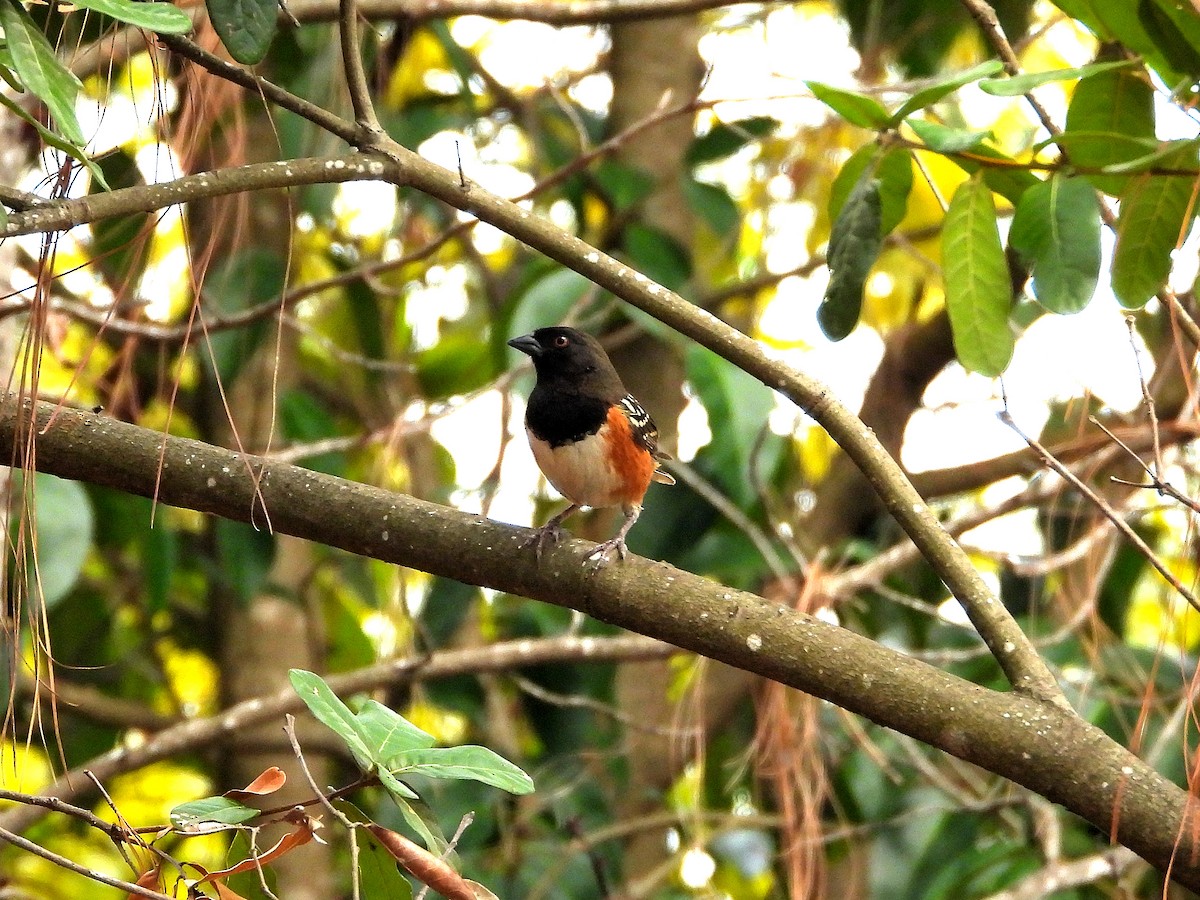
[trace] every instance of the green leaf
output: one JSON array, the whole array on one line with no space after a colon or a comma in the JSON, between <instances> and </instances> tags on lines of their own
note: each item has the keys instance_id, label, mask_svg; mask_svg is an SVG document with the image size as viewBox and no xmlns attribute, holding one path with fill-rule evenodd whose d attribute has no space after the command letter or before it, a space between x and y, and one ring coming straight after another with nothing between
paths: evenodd
<instances>
[{"instance_id":1,"label":"green leaf","mask_svg":"<svg viewBox=\"0 0 1200 900\"><path fill-rule=\"evenodd\" d=\"M812 92L814 97L829 107L850 123L861 127L878 130L884 130L892 126L892 119L885 108L877 101L869 97L814 81L806 81L806 85Z\"/></svg>"},{"instance_id":2,"label":"green leaf","mask_svg":"<svg viewBox=\"0 0 1200 900\"><path fill-rule=\"evenodd\" d=\"M690 257L671 236L662 230L638 223L633 223L625 227L622 233L622 247L631 266L644 274L653 281L673 291L678 291L688 280L692 273Z\"/></svg>"},{"instance_id":3,"label":"green leaf","mask_svg":"<svg viewBox=\"0 0 1200 900\"><path fill-rule=\"evenodd\" d=\"M120 21L158 33L175 34L187 34L193 29L191 18L182 10L168 2L138 2L138 0L75 0L74 5L98 12Z\"/></svg>"},{"instance_id":4,"label":"green leaf","mask_svg":"<svg viewBox=\"0 0 1200 900\"><path fill-rule=\"evenodd\" d=\"M265 866L258 870L252 870L236 873L223 882L226 886L244 900L278 900L277 889L277 874L272 866ZM252 844L249 838L251 832L247 829L239 829L233 833L229 848L224 857L224 867L232 867L256 854L261 854L264 848Z\"/></svg>"},{"instance_id":5,"label":"green leaf","mask_svg":"<svg viewBox=\"0 0 1200 900\"><path fill-rule=\"evenodd\" d=\"M88 169L92 177L96 181L106 190L110 189L103 172L99 165L87 155L84 148L68 141L48 129L26 108L12 99L6 92L0 91L0 105L2 105L33 127L45 144L59 150L78 161Z\"/></svg>"},{"instance_id":6,"label":"green leaf","mask_svg":"<svg viewBox=\"0 0 1200 900\"><path fill-rule=\"evenodd\" d=\"M1014 338L1008 319L1012 299L1010 279L997 227L994 201L986 184L977 176L961 185L951 201L945 217L942 240L942 253L946 300L957 356L965 368L993 377L1000 375L1010 362L1014 347Z\"/></svg>"},{"instance_id":7,"label":"green leaf","mask_svg":"<svg viewBox=\"0 0 1200 900\"><path fill-rule=\"evenodd\" d=\"M365 898L388 898L388 900L412 900L413 895L411 884L398 867L395 858L371 833L369 829L361 828L355 832L359 847L358 860L358 874L361 896Z\"/></svg>"},{"instance_id":8,"label":"green leaf","mask_svg":"<svg viewBox=\"0 0 1200 900\"><path fill-rule=\"evenodd\" d=\"M866 172L870 171L880 180L881 220L881 234L885 235L891 232L902 220L907 210L907 199L913 183L913 160L911 152L906 149L883 150L876 144L868 144L856 151L844 164L835 179L830 191L829 216L831 221L836 222L840 217L843 206L854 188Z\"/></svg>"},{"instance_id":9,"label":"green leaf","mask_svg":"<svg viewBox=\"0 0 1200 900\"><path fill-rule=\"evenodd\" d=\"M732 122L716 124L704 135L694 140L687 152L685 160L689 167L693 167L727 157L731 155L753 140L761 138L774 131L779 125L778 121L770 117L761 116L748 118Z\"/></svg>"},{"instance_id":10,"label":"green leaf","mask_svg":"<svg viewBox=\"0 0 1200 900\"><path fill-rule=\"evenodd\" d=\"M966 85L996 74L1003 71L1003 64L997 60L989 60L966 71L954 75L918 91L905 101L891 117L891 124L895 125L913 113L932 105L951 93Z\"/></svg>"},{"instance_id":11,"label":"green leaf","mask_svg":"<svg viewBox=\"0 0 1200 900\"><path fill-rule=\"evenodd\" d=\"M1200 75L1200 55L1193 40L1198 37L1195 27L1191 38L1184 34L1176 20L1155 0L1139 0L1137 11L1139 21L1156 47L1164 56L1172 68L1190 77L1194 83ZM1194 10L1182 11L1181 22L1195 22L1196 17Z\"/></svg>"},{"instance_id":12,"label":"green leaf","mask_svg":"<svg viewBox=\"0 0 1200 900\"><path fill-rule=\"evenodd\" d=\"M94 528L92 505L81 483L39 473L35 477L34 487L36 518L36 538L37 572L43 601L49 608L67 595L77 582L93 542Z\"/></svg>"},{"instance_id":13,"label":"green leaf","mask_svg":"<svg viewBox=\"0 0 1200 900\"><path fill-rule=\"evenodd\" d=\"M1068 108L1065 131L1059 138L1060 145L1067 148L1072 164L1083 169L1096 170L1142 157L1156 148L1154 103L1153 90L1144 72L1127 68L1103 71L1082 79L1076 87ZM1129 182L1129 178L1088 174L1088 178L1097 189L1114 196L1119 195ZM1100 135L1091 139L1077 135Z\"/></svg>"},{"instance_id":14,"label":"green leaf","mask_svg":"<svg viewBox=\"0 0 1200 900\"><path fill-rule=\"evenodd\" d=\"M264 58L275 35L278 11L278 0L205 0L208 14L219 37L233 59L245 65L255 65Z\"/></svg>"},{"instance_id":15,"label":"green leaf","mask_svg":"<svg viewBox=\"0 0 1200 900\"><path fill-rule=\"evenodd\" d=\"M654 178L639 168L609 159L594 168L593 176L604 192L613 209L619 212L629 209L650 194L655 186Z\"/></svg>"},{"instance_id":16,"label":"green leaf","mask_svg":"<svg viewBox=\"0 0 1200 900\"><path fill-rule=\"evenodd\" d=\"M1101 263L1100 234L1100 211L1094 188L1083 178L1055 175L1026 191L1016 209L1009 233L1010 246L1032 263L1033 293L1042 305L1056 313L1075 313L1085 308L1094 294Z\"/></svg>"},{"instance_id":17,"label":"green leaf","mask_svg":"<svg viewBox=\"0 0 1200 900\"><path fill-rule=\"evenodd\" d=\"M431 852L440 855L446 854L449 849L449 844L432 810L412 792L395 779L387 769L381 769L377 774L405 821L417 834ZM398 784L411 796L406 797L395 789Z\"/></svg>"},{"instance_id":18,"label":"green leaf","mask_svg":"<svg viewBox=\"0 0 1200 900\"><path fill-rule=\"evenodd\" d=\"M741 223L741 214L736 203L724 187L703 182L687 176L682 181L682 189L689 206L712 230L720 238L731 238L736 236Z\"/></svg>"},{"instance_id":19,"label":"green leaf","mask_svg":"<svg viewBox=\"0 0 1200 900\"><path fill-rule=\"evenodd\" d=\"M817 310L817 320L825 335L835 341L843 339L855 328L861 311L863 291L868 273L875 262L882 246L882 206L880 196L880 181L869 169L863 172L842 208L832 228L827 256L830 278L824 298Z\"/></svg>"},{"instance_id":20,"label":"green leaf","mask_svg":"<svg viewBox=\"0 0 1200 900\"><path fill-rule=\"evenodd\" d=\"M342 738L359 766L364 772L371 773L375 771L375 756L365 739L361 725L355 715L333 692L322 678L311 672L300 669L291 669L288 674L291 685L315 717Z\"/></svg>"},{"instance_id":21,"label":"green leaf","mask_svg":"<svg viewBox=\"0 0 1200 900\"><path fill-rule=\"evenodd\" d=\"M275 539L273 534L265 529L257 529L249 524L220 518L215 524L215 534L221 572L226 584L234 590L241 601L248 604L266 584L274 558L275 548Z\"/></svg>"},{"instance_id":22,"label":"green leaf","mask_svg":"<svg viewBox=\"0 0 1200 900\"><path fill-rule=\"evenodd\" d=\"M531 778L517 766L485 747L468 745L459 747L417 749L404 751L392 759L388 767L394 775L409 773L444 779L475 780L519 795L530 793L535 789Z\"/></svg>"},{"instance_id":23,"label":"green leaf","mask_svg":"<svg viewBox=\"0 0 1200 900\"><path fill-rule=\"evenodd\" d=\"M755 493L744 474L752 469L751 460L761 439L761 433L774 402L771 393L758 380L741 369L704 349L693 345L687 350L686 363L687 377L702 402L711 423L720 423L720 428L714 428L713 440L701 452L703 461L729 494L740 504L754 503Z\"/></svg>"},{"instance_id":24,"label":"green leaf","mask_svg":"<svg viewBox=\"0 0 1200 900\"><path fill-rule=\"evenodd\" d=\"M1068 68L1037 73L1029 73L1007 78L986 79L980 82L979 88L992 96L1005 97L1020 96L1039 86L1052 82L1081 79L1098 73L1136 65L1136 60L1116 60L1113 61L1093 63L1079 67Z\"/></svg>"},{"instance_id":25,"label":"green leaf","mask_svg":"<svg viewBox=\"0 0 1200 900\"><path fill-rule=\"evenodd\" d=\"M359 730L371 750L373 758L385 765L397 754L408 750L432 748L437 740L394 711L375 700L367 699L356 714L359 724Z\"/></svg>"},{"instance_id":26,"label":"green leaf","mask_svg":"<svg viewBox=\"0 0 1200 900\"><path fill-rule=\"evenodd\" d=\"M202 833L219 830L224 826L233 826L250 820L260 815L260 811L226 797L216 796L180 804L170 810L169 817L174 828L191 833ZM204 827L209 825L218 827Z\"/></svg>"},{"instance_id":27,"label":"green leaf","mask_svg":"<svg viewBox=\"0 0 1200 900\"><path fill-rule=\"evenodd\" d=\"M973 131L955 128L915 118L906 123L930 150L946 154L951 154L973 149L979 146L983 141L992 137L991 131Z\"/></svg>"},{"instance_id":28,"label":"green leaf","mask_svg":"<svg viewBox=\"0 0 1200 900\"><path fill-rule=\"evenodd\" d=\"M1185 231L1185 223L1196 213L1192 204L1194 187L1192 178L1143 175L1133 180L1121 201L1116 243L1112 265L1112 287L1120 303L1127 308L1136 308L1145 304L1164 285L1171 270L1171 255Z\"/></svg>"},{"instance_id":29,"label":"green leaf","mask_svg":"<svg viewBox=\"0 0 1200 900\"><path fill-rule=\"evenodd\" d=\"M1188 140L1168 142L1144 156L1120 163L1115 163L1105 167L1105 172L1124 174L1140 174L1157 168L1172 169L1184 168L1189 176L1200 174L1194 151L1200 147L1200 138L1193 138ZM1180 160L1184 163L1178 166Z\"/></svg>"},{"instance_id":30,"label":"green leaf","mask_svg":"<svg viewBox=\"0 0 1200 900\"><path fill-rule=\"evenodd\" d=\"M14 67L25 87L45 103L58 130L68 141L81 147L86 140L75 114L75 100L82 85L78 78L60 62L46 37L17 0L0 0L0 26L4 31L6 44L12 57Z\"/></svg>"},{"instance_id":31,"label":"green leaf","mask_svg":"<svg viewBox=\"0 0 1200 900\"><path fill-rule=\"evenodd\" d=\"M436 343L416 356L416 368L424 398L439 399L473 391L491 380L497 374L491 345L485 330L477 327L460 327L465 323L457 323L452 327L446 328Z\"/></svg>"}]
</instances>

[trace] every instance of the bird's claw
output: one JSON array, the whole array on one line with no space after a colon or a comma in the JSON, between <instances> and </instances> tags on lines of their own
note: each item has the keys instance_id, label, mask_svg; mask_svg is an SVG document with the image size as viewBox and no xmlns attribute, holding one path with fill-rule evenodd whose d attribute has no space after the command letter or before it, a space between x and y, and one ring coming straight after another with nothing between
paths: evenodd
<instances>
[{"instance_id":1,"label":"bird's claw","mask_svg":"<svg viewBox=\"0 0 1200 900\"><path fill-rule=\"evenodd\" d=\"M535 546L535 557L539 562L546 544L556 545L560 540L563 530L557 522L551 521L534 532L522 545L522 550L531 546Z\"/></svg>"},{"instance_id":2,"label":"bird's claw","mask_svg":"<svg viewBox=\"0 0 1200 900\"><path fill-rule=\"evenodd\" d=\"M627 556L627 548L623 539L619 538L614 538L599 544L589 553L585 564L593 575L609 562L608 555L611 551L616 550L618 557L623 561Z\"/></svg>"}]
</instances>

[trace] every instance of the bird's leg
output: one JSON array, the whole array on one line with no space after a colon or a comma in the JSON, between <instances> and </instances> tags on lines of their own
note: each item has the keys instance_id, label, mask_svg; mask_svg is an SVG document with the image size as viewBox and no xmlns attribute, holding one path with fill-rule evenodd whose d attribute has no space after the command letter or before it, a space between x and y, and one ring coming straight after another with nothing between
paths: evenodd
<instances>
[{"instance_id":1,"label":"bird's leg","mask_svg":"<svg viewBox=\"0 0 1200 900\"><path fill-rule=\"evenodd\" d=\"M549 520L545 525L538 529L522 546L527 547L531 545L535 545L535 557L540 561L545 543L557 544L562 534L562 522L571 515L581 509L580 505L572 503L572 504Z\"/></svg>"},{"instance_id":2,"label":"bird's leg","mask_svg":"<svg viewBox=\"0 0 1200 900\"><path fill-rule=\"evenodd\" d=\"M600 543L588 556L593 573L608 562L607 556L610 551L616 550L620 559L625 559L628 551L625 542L626 536L640 515L641 507L636 505L627 504L622 507L626 518L615 536L607 541Z\"/></svg>"}]
</instances>

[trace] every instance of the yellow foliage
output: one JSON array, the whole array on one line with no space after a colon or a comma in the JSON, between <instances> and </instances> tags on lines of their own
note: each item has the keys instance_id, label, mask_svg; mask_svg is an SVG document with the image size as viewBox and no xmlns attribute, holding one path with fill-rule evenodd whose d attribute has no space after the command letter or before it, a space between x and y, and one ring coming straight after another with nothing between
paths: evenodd
<instances>
[{"instance_id":1,"label":"yellow foliage","mask_svg":"<svg viewBox=\"0 0 1200 900\"><path fill-rule=\"evenodd\" d=\"M174 806L207 796L214 788L210 779L193 768L169 761L158 761L130 773L115 776L106 786L114 804L124 818L136 826L145 826L169 823L169 812ZM115 821L114 814L106 803L100 802L93 811L107 821Z\"/></svg>"},{"instance_id":2,"label":"yellow foliage","mask_svg":"<svg viewBox=\"0 0 1200 900\"><path fill-rule=\"evenodd\" d=\"M448 746L455 746L466 742L469 731L469 719L460 713L425 702L415 700L403 714L405 718L424 731L436 738L439 743Z\"/></svg>"},{"instance_id":3,"label":"yellow foliage","mask_svg":"<svg viewBox=\"0 0 1200 900\"><path fill-rule=\"evenodd\" d=\"M1125 620L1125 638L1129 645L1151 649L1163 646L1193 652L1200 644L1200 613L1168 585L1157 572L1147 568L1135 585ZM1171 556L1164 559L1169 570L1185 585L1196 584L1197 566L1193 560L1178 556Z\"/></svg>"},{"instance_id":4,"label":"yellow foliage","mask_svg":"<svg viewBox=\"0 0 1200 900\"><path fill-rule=\"evenodd\" d=\"M23 742L7 741L0 745L0 788L11 791L24 792L34 792L53 781L53 770L49 761L41 748L27 745ZM0 800L0 810L7 809L14 804Z\"/></svg>"},{"instance_id":5,"label":"yellow foliage","mask_svg":"<svg viewBox=\"0 0 1200 900\"><path fill-rule=\"evenodd\" d=\"M923 298L930 282L937 281L936 269L915 244L902 247L888 247L881 253L865 286L862 321L883 334L911 320L917 303ZM919 244L935 243L923 241Z\"/></svg>"},{"instance_id":6,"label":"yellow foliage","mask_svg":"<svg viewBox=\"0 0 1200 900\"><path fill-rule=\"evenodd\" d=\"M174 436L199 439L201 436L195 424L187 414L177 406L173 408L161 398L153 398L145 405L138 420L140 426L160 433L167 432ZM195 362L182 366L182 372L189 373L195 372Z\"/></svg>"},{"instance_id":7,"label":"yellow foliage","mask_svg":"<svg viewBox=\"0 0 1200 900\"><path fill-rule=\"evenodd\" d=\"M212 660L198 650L181 648L168 639L159 639L156 648L168 681L169 692L161 692L155 697L153 705L157 712L172 714L180 710L186 715L193 716L211 715L217 711L219 702L219 670Z\"/></svg>"},{"instance_id":8,"label":"yellow foliage","mask_svg":"<svg viewBox=\"0 0 1200 900\"><path fill-rule=\"evenodd\" d=\"M410 38L401 62L393 70L385 95L385 101L392 109L402 109L411 102L440 94L429 86L426 76L431 72L441 72L452 75L453 69L442 44L429 29L419 28Z\"/></svg>"},{"instance_id":9,"label":"yellow foliage","mask_svg":"<svg viewBox=\"0 0 1200 900\"><path fill-rule=\"evenodd\" d=\"M821 482L828 473L837 450L837 445L824 429L812 424L805 429L803 435L795 441L802 471L809 485L815 485Z\"/></svg>"},{"instance_id":10,"label":"yellow foliage","mask_svg":"<svg viewBox=\"0 0 1200 900\"><path fill-rule=\"evenodd\" d=\"M669 808L679 814L697 811L702 808L703 786L703 768L699 763L692 762L687 764L680 775L669 788L665 799Z\"/></svg>"},{"instance_id":11,"label":"yellow foliage","mask_svg":"<svg viewBox=\"0 0 1200 900\"><path fill-rule=\"evenodd\" d=\"M113 362L114 353L108 346L97 341L90 327L69 323L54 342L47 341L39 358L39 391L49 395L70 395L73 400L84 406L98 405L101 397L94 387Z\"/></svg>"}]
</instances>

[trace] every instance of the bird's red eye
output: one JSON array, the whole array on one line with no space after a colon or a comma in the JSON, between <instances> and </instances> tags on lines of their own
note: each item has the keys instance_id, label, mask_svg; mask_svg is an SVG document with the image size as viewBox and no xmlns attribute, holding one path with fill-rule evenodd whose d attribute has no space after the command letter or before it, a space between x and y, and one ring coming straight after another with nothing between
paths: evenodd
<instances>
[{"instance_id":1,"label":"bird's red eye","mask_svg":"<svg viewBox=\"0 0 1200 900\"><path fill-rule=\"evenodd\" d=\"M568 337L564 335L560 335L555 337L553 342L555 347L564 348L568 346L570 342Z\"/></svg>"}]
</instances>

